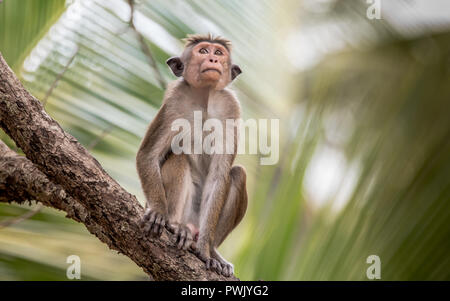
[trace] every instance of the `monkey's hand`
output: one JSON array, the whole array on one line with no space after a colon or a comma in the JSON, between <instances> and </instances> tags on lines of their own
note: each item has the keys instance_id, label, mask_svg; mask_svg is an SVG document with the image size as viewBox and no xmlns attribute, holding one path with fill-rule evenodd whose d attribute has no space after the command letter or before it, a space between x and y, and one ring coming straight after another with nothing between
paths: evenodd
<instances>
[{"instance_id":1,"label":"monkey's hand","mask_svg":"<svg viewBox=\"0 0 450 301\"><path fill-rule=\"evenodd\" d=\"M160 237L164 228L166 224L166 220L165 216L161 213L156 211L149 208L147 208L141 221L140 225L144 232L144 233L153 237Z\"/></svg>"},{"instance_id":2,"label":"monkey's hand","mask_svg":"<svg viewBox=\"0 0 450 301\"><path fill-rule=\"evenodd\" d=\"M221 273L222 275L222 266L220 262L215 258L211 257L209 253L207 248L201 247L198 242L195 246L193 243L192 247L193 251L199 259L205 262L206 268L207 270L211 270L214 271L220 275Z\"/></svg>"},{"instance_id":3,"label":"monkey's hand","mask_svg":"<svg viewBox=\"0 0 450 301\"><path fill-rule=\"evenodd\" d=\"M179 249L183 249L185 250L189 248L192 245L193 241L193 235L190 228L188 226L178 223L170 223L169 226L169 231L173 233L175 236L175 243Z\"/></svg>"}]
</instances>

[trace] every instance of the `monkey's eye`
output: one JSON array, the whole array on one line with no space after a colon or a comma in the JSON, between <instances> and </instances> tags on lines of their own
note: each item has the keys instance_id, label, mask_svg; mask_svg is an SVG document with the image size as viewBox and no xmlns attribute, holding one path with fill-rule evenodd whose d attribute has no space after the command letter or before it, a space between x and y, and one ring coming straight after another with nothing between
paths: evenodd
<instances>
[{"instance_id":1,"label":"monkey's eye","mask_svg":"<svg viewBox=\"0 0 450 301\"><path fill-rule=\"evenodd\" d=\"M223 55L222 51L220 50L216 50L215 53L215 55Z\"/></svg>"},{"instance_id":2,"label":"monkey's eye","mask_svg":"<svg viewBox=\"0 0 450 301\"><path fill-rule=\"evenodd\" d=\"M199 53L203 54L207 54L208 52L208 50L204 48L201 48L199 51Z\"/></svg>"}]
</instances>

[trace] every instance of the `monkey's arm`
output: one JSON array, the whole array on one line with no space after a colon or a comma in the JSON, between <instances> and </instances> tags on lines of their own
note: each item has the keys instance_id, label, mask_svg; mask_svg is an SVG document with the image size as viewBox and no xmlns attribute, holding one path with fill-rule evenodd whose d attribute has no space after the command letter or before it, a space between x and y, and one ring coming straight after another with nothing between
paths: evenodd
<instances>
[{"instance_id":1,"label":"monkey's arm","mask_svg":"<svg viewBox=\"0 0 450 301\"><path fill-rule=\"evenodd\" d=\"M152 210L157 212L167 217L167 205L166 198L161 175L161 164L170 147L171 133L170 126L167 126L165 121L166 109L167 111L166 105L163 105L150 125L138 151L136 160L137 168L141 183L147 202L148 207Z\"/></svg>"}]
</instances>

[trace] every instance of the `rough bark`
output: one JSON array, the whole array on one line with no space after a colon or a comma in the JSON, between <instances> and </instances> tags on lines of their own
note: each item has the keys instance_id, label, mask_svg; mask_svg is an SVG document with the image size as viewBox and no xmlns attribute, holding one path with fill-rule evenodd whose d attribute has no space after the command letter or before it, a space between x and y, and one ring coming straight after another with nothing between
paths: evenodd
<instances>
[{"instance_id":1,"label":"rough bark","mask_svg":"<svg viewBox=\"0 0 450 301\"><path fill-rule=\"evenodd\" d=\"M100 165L75 138L64 131L45 111L40 102L25 89L0 54L0 126L12 138L25 154L27 158L19 156L7 148L4 144L0 146L0 200L22 202L26 200L37 200L45 205L65 211L68 216L84 224L88 230L111 248L129 257L155 280L238 280L234 277L224 277L213 272L205 270L204 264L192 252L175 249L171 235L166 229L160 239L155 239L144 236L138 224L143 214L143 209L134 196L125 191L117 182L108 175Z\"/></svg>"}]
</instances>

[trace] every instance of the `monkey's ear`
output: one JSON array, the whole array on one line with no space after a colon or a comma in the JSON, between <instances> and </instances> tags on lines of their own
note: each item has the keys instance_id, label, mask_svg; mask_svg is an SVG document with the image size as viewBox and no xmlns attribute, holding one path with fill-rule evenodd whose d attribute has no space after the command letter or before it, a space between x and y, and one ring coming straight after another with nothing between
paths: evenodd
<instances>
[{"instance_id":1,"label":"monkey's ear","mask_svg":"<svg viewBox=\"0 0 450 301\"><path fill-rule=\"evenodd\" d=\"M242 72L239 66L237 65L232 65L231 72L231 79L234 80L238 75L242 73Z\"/></svg>"},{"instance_id":2,"label":"monkey's ear","mask_svg":"<svg viewBox=\"0 0 450 301\"><path fill-rule=\"evenodd\" d=\"M175 76L179 77L182 76L183 71L184 69L184 65L180 58L178 57L170 57L166 62L166 63L171 69Z\"/></svg>"}]
</instances>

